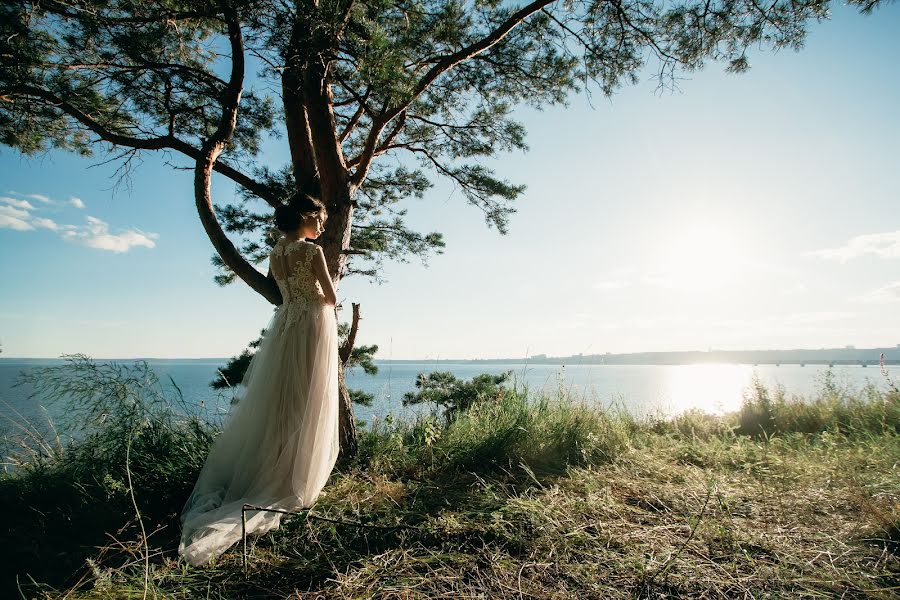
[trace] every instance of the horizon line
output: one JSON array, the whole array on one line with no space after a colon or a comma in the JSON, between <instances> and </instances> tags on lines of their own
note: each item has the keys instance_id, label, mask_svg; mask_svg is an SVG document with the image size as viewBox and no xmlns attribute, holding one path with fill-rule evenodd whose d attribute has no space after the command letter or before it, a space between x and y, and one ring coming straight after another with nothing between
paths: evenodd
<instances>
[{"instance_id":1,"label":"horizon line","mask_svg":"<svg viewBox=\"0 0 900 600\"><path fill-rule=\"evenodd\" d=\"M413 362L459 362L482 361L519 361L564 359L594 357L656 354L681 354L690 353L707 354L719 352L726 353L767 352L786 352L809 351L813 352L834 351L855 351L900 350L900 343L893 346L856 347L856 346L808 348L788 348L742 349L735 350L711 348L704 350L658 350L594 353L589 354L551 355L540 353L522 357L502 356L498 357L464 358L460 357L448 358L423 357L419 358L376 358L372 359L384 362L396 361ZM128 357L94 357L85 355L89 360L98 361L124 360L132 361L194 360L227 361L234 357L197 356L163 357L140 356ZM78 353L54 356L0 356L0 361L7 360L63 360Z\"/></svg>"}]
</instances>

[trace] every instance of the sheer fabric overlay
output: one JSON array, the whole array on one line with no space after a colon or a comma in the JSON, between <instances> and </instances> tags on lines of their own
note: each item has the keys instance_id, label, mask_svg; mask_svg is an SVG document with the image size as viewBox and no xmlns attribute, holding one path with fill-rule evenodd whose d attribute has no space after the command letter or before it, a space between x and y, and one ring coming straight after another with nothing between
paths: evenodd
<instances>
[{"instance_id":1,"label":"sheer fabric overlay","mask_svg":"<svg viewBox=\"0 0 900 600\"><path fill-rule=\"evenodd\" d=\"M313 505L330 474L338 455L338 339L334 307L326 303L311 267L318 246L304 240L290 241L282 238L273 249L269 263L285 301L275 312L242 380L240 400L233 408L214 444L181 515L182 537L178 552L192 565L206 564L242 538L241 510L244 504L296 511ZM247 511L247 534L262 534L279 526L282 515L274 512Z\"/></svg>"}]
</instances>

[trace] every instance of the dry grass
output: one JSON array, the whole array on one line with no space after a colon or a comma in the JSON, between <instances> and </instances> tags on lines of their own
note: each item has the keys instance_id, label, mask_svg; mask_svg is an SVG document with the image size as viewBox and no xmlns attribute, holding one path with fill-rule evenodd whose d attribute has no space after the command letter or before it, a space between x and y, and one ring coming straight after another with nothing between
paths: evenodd
<instances>
[{"instance_id":1,"label":"dry grass","mask_svg":"<svg viewBox=\"0 0 900 600\"><path fill-rule=\"evenodd\" d=\"M229 553L211 567L193 570L176 561L170 552L154 561L150 597L171 598L649 598L653 597L746 598L896 597L900 584L900 558L885 536L885 521L898 522L900 440L888 436L861 446L840 438L811 441L798 438L760 442L744 438L699 442L686 437L644 433L613 463L569 468L565 475L530 476L527 471L486 476L464 471L436 480L396 479L353 472L338 475L311 517L296 517L276 534L254 541L248 578L241 575L239 552ZM72 593L70 597L95 598L137 596L142 590L138 554L132 567L100 570L95 589ZM364 522L367 528L318 520L315 514L346 522Z\"/></svg>"},{"instance_id":2,"label":"dry grass","mask_svg":"<svg viewBox=\"0 0 900 600\"><path fill-rule=\"evenodd\" d=\"M146 552L125 504L116 529L105 529L108 541L88 554L92 557L63 585L28 584L22 588L26 598L241 598L603 598L896 598L900 589L900 440L896 418L900 396L890 391L872 403L820 402L815 433L788 431L786 414L809 414L779 400L769 405L780 425L771 435L737 435L741 414L723 418L694 413L667 422L639 423L569 403L527 402L515 392L466 412L447 425L427 416L414 423L382 423L367 430L357 459L336 472L313 511L286 520L281 530L251 541L248 574L243 573L239 547L204 568L191 568L176 556L177 508L174 504L168 517L148 520L149 571L145 590ZM46 480L57 476L52 467L33 472ZM137 504L148 501L135 483Z\"/></svg>"}]
</instances>

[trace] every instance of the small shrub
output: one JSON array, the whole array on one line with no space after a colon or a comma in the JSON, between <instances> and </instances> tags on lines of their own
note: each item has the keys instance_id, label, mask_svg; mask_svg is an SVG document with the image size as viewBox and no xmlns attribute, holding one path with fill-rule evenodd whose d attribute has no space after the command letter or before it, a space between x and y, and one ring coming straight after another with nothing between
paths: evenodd
<instances>
[{"instance_id":1,"label":"small shrub","mask_svg":"<svg viewBox=\"0 0 900 600\"><path fill-rule=\"evenodd\" d=\"M755 437L766 437L774 433L776 426L773 403L770 397L769 391L761 380L755 374L750 389L744 394L742 406L738 413L738 425L736 432L743 435L749 435Z\"/></svg>"},{"instance_id":2,"label":"small shrub","mask_svg":"<svg viewBox=\"0 0 900 600\"><path fill-rule=\"evenodd\" d=\"M498 374L480 374L467 381L459 379L449 372L418 373L415 384L417 392L407 392L403 398L403 406L430 403L441 409L446 419L450 420L460 413L468 409L481 400L501 398L505 390L504 385L511 375L511 371Z\"/></svg>"},{"instance_id":3,"label":"small shrub","mask_svg":"<svg viewBox=\"0 0 900 600\"><path fill-rule=\"evenodd\" d=\"M834 396L829 396L813 402L808 402L801 399L788 400L782 397L773 408L774 431L810 434L817 434L827 430L831 424L831 418L836 401Z\"/></svg>"}]
</instances>

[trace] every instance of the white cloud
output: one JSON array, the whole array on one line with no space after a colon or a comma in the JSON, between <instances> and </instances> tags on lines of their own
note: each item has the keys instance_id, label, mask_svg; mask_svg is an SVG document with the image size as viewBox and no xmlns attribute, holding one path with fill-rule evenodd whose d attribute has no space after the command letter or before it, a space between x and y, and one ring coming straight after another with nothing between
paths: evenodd
<instances>
[{"instance_id":1,"label":"white cloud","mask_svg":"<svg viewBox=\"0 0 900 600\"><path fill-rule=\"evenodd\" d=\"M121 253L126 252L134 247L154 248L159 234L144 232L137 229L127 229L117 233L110 233L109 224L93 216L87 216L85 225L60 224L52 219L34 216L30 211L36 210L32 204L25 200L0 196L0 227L22 231L32 230L39 228L56 232L65 240L87 247ZM43 195L37 194L26 195L11 191L12 195L27 197L48 204L60 204ZM71 197L66 203L78 209L86 208L81 198Z\"/></svg>"},{"instance_id":2,"label":"white cloud","mask_svg":"<svg viewBox=\"0 0 900 600\"><path fill-rule=\"evenodd\" d=\"M602 277L590 285L592 289L604 291L614 290L626 288L634 285L636 279L639 273L637 269L632 266L620 266L601 274L597 273Z\"/></svg>"},{"instance_id":3,"label":"white cloud","mask_svg":"<svg viewBox=\"0 0 900 600\"><path fill-rule=\"evenodd\" d=\"M4 216L21 220L28 219L30 216L29 212L12 206L0 206L0 216Z\"/></svg>"},{"instance_id":4,"label":"white cloud","mask_svg":"<svg viewBox=\"0 0 900 600\"><path fill-rule=\"evenodd\" d=\"M1 198L7 205L0 205L0 228L5 228L20 231L24 231L33 230L34 228L28 221L31 216L28 210L33 208L30 204L24 201L20 201L10 198Z\"/></svg>"},{"instance_id":5,"label":"white cloud","mask_svg":"<svg viewBox=\"0 0 900 600\"><path fill-rule=\"evenodd\" d=\"M44 204L57 206L66 205L72 206L78 209L85 209L85 202L80 198L71 195L68 200L64 202L51 199L50 197L42 194L24 194L9 190L9 194L38 201ZM28 200L19 200L12 198L5 198L0 198L0 201L2 201L32 210L35 207L26 201Z\"/></svg>"},{"instance_id":6,"label":"white cloud","mask_svg":"<svg viewBox=\"0 0 900 600\"><path fill-rule=\"evenodd\" d=\"M11 216L0 214L0 228L6 228L21 231L25 231L33 229L32 225L21 219Z\"/></svg>"},{"instance_id":7,"label":"white cloud","mask_svg":"<svg viewBox=\"0 0 900 600\"><path fill-rule=\"evenodd\" d=\"M60 229L60 226L56 222L51 219L38 217L31 220L32 224L37 227L51 230L56 231Z\"/></svg>"},{"instance_id":8,"label":"white cloud","mask_svg":"<svg viewBox=\"0 0 900 600\"><path fill-rule=\"evenodd\" d=\"M777 315L767 315L751 318L735 318L717 319L679 315L640 315L630 318L606 322L597 325L597 329L610 330L650 330L661 331L683 329L701 330L718 329L733 330L814 331L831 323L848 320L858 316L852 313L837 311L817 311L813 312L793 313Z\"/></svg>"},{"instance_id":9,"label":"white cloud","mask_svg":"<svg viewBox=\"0 0 900 600\"><path fill-rule=\"evenodd\" d=\"M597 324L596 328L602 330L621 330L625 331L654 329L668 329L685 326L692 326L700 321L693 320L681 315L659 315L651 316L640 315L624 319L606 320Z\"/></svg>"},{"instance_id":10,"label":"white cloud","mask_svg":"<svg viewBox=\"0 0 900 600\"><path fill-rule=\"evenodd\" d=\"M814 251L807 254L844 263L852 259L867 255L871 255L883 258L900 258L900 230L890 232L860 235L852 238L845 244L839 247Z\"/></svg>"},{"instance_id":11,"label":"white cloud","mask_svg":"<svg viewBox=\"0 0 900 600\"><path fill-rule=\"evenodd\" d=\"M34 206L27 201L8 197L0 197L0 201L15 207L26 210L34 210Z\"/></svg>"},{"instance_id":12,"label":"white cloud","mask_svg":"<svg viewBox=\"0 0 900 600\"><path fill-rule=\"evenodd\" d=\"M858 301L869 303L880 304L900 302L900 281L896 281L869 292L869 293L857 298Z\"/></svg>"},{"instance_id":13,"label":"white cloud","mask_svg":"<svg viewBox=\"0 0 900 600\"><path fill-rule=\"evenodd\" d=\"M127 230L114 234L109 233L109 226L106 222L88 215L86 225L72 228L65 227L61 235L65 240L92 248L112 251L118 253L126 252L133 247L140 246L150 248L155 247L155 241L160 236L155 233L147 233L134 229Z\"/></svg>"}]
</instances>

